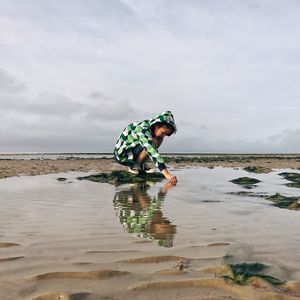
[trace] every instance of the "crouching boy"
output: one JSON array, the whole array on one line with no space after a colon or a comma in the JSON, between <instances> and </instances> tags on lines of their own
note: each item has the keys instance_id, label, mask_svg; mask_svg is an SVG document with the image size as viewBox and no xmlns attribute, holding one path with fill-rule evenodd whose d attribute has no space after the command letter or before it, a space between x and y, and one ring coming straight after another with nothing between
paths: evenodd
<instances>
[{"instance_id":1,"label":"crouching boy","mask_svg":"<svg viewBox=\"0 0 300 300\"><path fill-rule=\"evenodd\" d=\"M173 115L169 110L156 116L155 118L151 119L129 124L120 135L115 145L114 154L116 161L123 165L129 166L129 172L136 174L143 173L152 173L155 171L147 166L146 161L149 157L154 162L156 166L168 180L175 184L177 181L177 177L171 174L165 164L163 159L157 150L166 136L170 136L177 131Z\"/></svg>"}]
</instances>

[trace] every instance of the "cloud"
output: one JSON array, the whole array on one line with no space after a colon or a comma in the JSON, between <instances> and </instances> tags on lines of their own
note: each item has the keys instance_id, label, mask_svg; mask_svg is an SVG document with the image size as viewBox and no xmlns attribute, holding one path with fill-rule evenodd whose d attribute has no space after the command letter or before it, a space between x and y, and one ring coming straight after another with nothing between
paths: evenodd
<instances>
[{"instance_id":1,"label":"cloud","mask_svg":"<svg viewBox=\"0 0 300 300\"><path fill-rule=\"evenodd\" d=\"M90 107L86 115L86 119L98 119L108 121L124 120L129 120L135 118L138 114L135 108L131 105L129 101L117 101L107 96L100 92L91 92L90 97L97 100L97 104Z\"/></svg>"},{"instance_id":2,"label":"cloud","mask_svg":"<svg viewBox=\"0 0 300 300\"><path fill-rule=\"evenodd\" d=\"M27 103L26 104L23 109L31 113L43 115L47 115L62 116L67 117L73 114L78 114L86 107L82 104L74 101L63 95L46 92L45 93L39 94L34 100Z\"/></svg>"},{"instance_id":3,"label":"cloud","mask_svg":"<svg viewBox=\"0 0 300 300\"><path fill-rule=\"evenodd\" d=\"M1 1L0 6L0 116L6 132L0 132L0 138L12 152L18 143L24 150L38 144L44 148L59 144L60 149L72 142L75 148L85 144L94 149L114 143L115 137L128 123L151 117L162 111L171 110L178 124L178 133L164 146L170 150L213 151L238 150L269 151L275 149L284 149L294 151L293 136L297 141L300 109L299 104L300 90L298 82L300 77L300 23L297 12L300 7L299 1L237 1L217 2L213 1L145 0L88 1L28 0L25 4L18 1ZM92 138L93 134L100 135L100 139ZM15 138L14 142L9 137L8 131Z\"/></svg>"},{"instance_id":4,"label":"cloud","mask_svg":"<svg viewBox=\"0 0 300 300\"><path fill-rule=\"evenodd\" d=\"M0 96L1 106L0 110L16 111L20 113L29 114L33 114L39 116L49 116L51 115L57 119L59 117L68 118L73 115L81 116L89 120L96 119L102 121L111 121L128 119L137 115L137 112L128 100L116 100L99 91L92 92L87 96L94 101L91 103L87 102L85 104L74 100L62 94L47 92L40 93L32 99L28 96L21 92L27 91L25 84L21 84L14 78L3 70L0 74Z\"/></svg>"},{"instance_id":5,"label":"cloud","mask_svg":"<svg viewBox=\"0 0 300 300\"><path fill-rule=\"evenodd\" d=\"M27 88L16 79L5 71L2 71L2 88L0 94L0 112L2 128L1 129L1 140L0 151L11 151L12 148L16 151L73 151L77 149L76 151L112 151L116 138L127 122L139 114L129 101L116 100L99 91L95 91L89 94L88 98L92 98L93 102L82 103L75 101L71 98L57 93L45 92L38 94L32 98L26 93Z\"/></svg>"},{"instance_id":6,"label":"cloud","mask_svg":"<svg viewBox=\"0 0 300 300\"><path fill-rule=\"evenodd\" d=\"M290 152L288 151L298 153L300 148L300 128L296 128L298 129L287 129L275 135L271 136L266 139L267 142L272 144L273 146L274 144L274 149L279 149L279 151Z\"/></svg>"},{"instance_id":7,"label":"cloud","mask_svg":"<svg viewBox=\"0 0 300 300\"><path fill-rule=\"evenodd\" d=\"M27 90L27 88L25 84L19 82L11 76L4 70L0 68L0 92L1 94L8 93L8 94L13 93L21 93Z\"/></svg>"}]
</instances>

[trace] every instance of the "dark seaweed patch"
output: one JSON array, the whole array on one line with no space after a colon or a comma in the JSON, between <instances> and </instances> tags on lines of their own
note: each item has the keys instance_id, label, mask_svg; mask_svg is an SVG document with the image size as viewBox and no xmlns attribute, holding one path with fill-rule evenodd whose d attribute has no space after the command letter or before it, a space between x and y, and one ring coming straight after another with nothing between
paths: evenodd
<instances>
[{"instance_id":1,"label":"dark seaweed patch","mask_svg":"<svg viewBox=\"0 0 300 300\"><path fill-rule=\"evenodd\" d=\"M264 271L269 267L265 265L258 263L244 263L240 264L229 264L228 266L230 269L232 274L231 276L227 275L220 276L226 279L232 280L234 282L239 285L246 285L252 277L257 277L261 278L270 283L274 285L279 285L285 283L280 280L272 276L264 274Z\"/></svg>"},{"instance_id":2,"label":"dark seaweed patch","mask_svg":"<svg viewBox=\"0 0 300 300\"><path fill-rule=\"evenodd\" d=\"M254 178L246 177L241 177L236 179L231 180L232 183L238 184L244 187L245 188L250 189L254 187L256 186L254 185L262 181L259 180Z\"/></svg>"},{"instance_id":3,"label":"dark seaweed patch","mask_svg":"<svg viewBox=\"0 0 300 300\"><path fill-rule=\"evenodd\" d=\"M298 210L300 209L300 205L299 203L300 197L288 197L284 196L279 193L270 196L262 193L257 193L242 191L238 191L240 192L232 192L228 193L228 194L240 196L255 197L257 197L264 198L273 202L273 206L280 207L278 208L283 208L293 210Z\"/></svg>"},{"instance_id":4,"label":"dark seaweed patch","mask_svg":"<svg viewBox=\"0 0 300 300\"><path fill-rule=\"evenodd\" d=\"M300 188L300 173L287 172L283 172L283 173L278 174L287 180L292 182L285 184L289 187L298 188Z\"/></svg>"},{"instance_id":5,"label":"dark seaweed patch","mask_svg":"<svg viewBox=\"0 0 300 300\"><path fill-rule=\"evenodd\" d=\"M267 195L260 193L256 193L248 191L239 191L237 192L230 192L226 194L230 194L233 195L242 196L255 197L266 198L267 196Z\"/></svg>"},{"instance_id":6,"label":"dark seaweed patch","mask_svg":"<svg viewBox=\"0 0 300 300\"><path fill-rule=\"evenodd\" d=\"M298 210L300 207L299 201L300 197L286 197L280 194L281 193L277 193L273 195L266 198L266 199L271 200L274 204L274 206L281 208L287 208L293 210Z\"/></svg>"},{"instance_id":7,"label":"dark seaweed patch","mask_svg":"<svg viewBox=\"0 0 300 300\"><path fill-rule=\"evenodd\" d=\"M130 173L126 171L113 171L109 173L100 173L87 176L83 177L79 177L76 179L81 180L87 180L95 182L105 183L109 183L115 185L119 185L131 183L144 183L149 181L154 182L158 182L163 181L164 177L161 173L143 174L137 175Z\"/></svg>"}]
</instances>

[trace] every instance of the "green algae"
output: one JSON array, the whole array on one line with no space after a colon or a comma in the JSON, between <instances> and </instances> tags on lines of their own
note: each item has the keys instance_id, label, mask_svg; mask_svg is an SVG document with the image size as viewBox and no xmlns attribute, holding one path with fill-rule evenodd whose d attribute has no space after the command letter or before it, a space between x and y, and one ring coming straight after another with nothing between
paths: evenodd
<instances>
[{"instance_id":1,"label":"green algae","mask_svg":"<svg viewBox=\"0 0 300 300\"><path fill-rule=\"evenodd\" d=\"M286 186L293 188L300 188L300 182L290 182L292 183L287 183Z\"/></svg>"},{"instance_id":2,"label":"green algae","mask_svg":"<svg viewBox=\"0 0 300 300\"><path fill-rule=\"evenodd\" d=\"M270 196L263 193L258 193L242 191L238 191L240 192L231 192L226 194L228 194L240 196L251 197L257 197L264 198L273 202L272 205L281 208L293 210L298 210L300 209L300 205L299 200L300 202L300 197L288 197L284 196L279 193Z\"/></svg>"},{"instance_id":3,"label":"green algae","mask_svg":"<svg viewBox=\"0 0 300 300\"><path fill-rule=\"evenodd\" d=\"M242 169L244 170L251 173L255 173L262 174L262 173L266 174L272 172L272 169L266 167L256 166L249 166Z\"/></svg>"},{"instance_id":4,"label":"green algae","mask_svg":"<svg viewBox=\"0 0 300 300\"><path fill-rule=\"evenodd\" d=\"M141 174L137 175L130 173L126 171L112 171L109 173L103 173L93 174L88 176L80 177L76 178L79 180L88 180L93 182L106 183L112 184L115 185L119 185L133 183L157 182L163 181L164 177L161 173L155 172L157 173L145 174Z\"/></svg>"},{"instance_id":5,"label":"green algae","mask_svg":"<svg viewBox=\"0 0 300 300\"><path fill-rule=\"evenodd\" d=\"M292 182L285 184L289 187L298 188L300 188L300 173L287 172L283 172L283 173L278 174L287 180Z\"/></svg>"},{"instance_id":6,"label":"green algae","mask_svg":"<svg viewBox=\"0 0 300 300\"><path fill-rule=\"evenodd\" d=\"M243 196L254 197L267 198L265 197L269 196L262 193L256 193L248 191L239 191L237 192L228 192L227 194L235 195L239 196Z\"/></svg>"},{"instance_id":7,"label":"green algae","mask_svg":"<svg viewBox=\"0 0 300 300\"><path fill-rule=\"evenodd\" d=\"M284 283L284 282L272 276L265 274L265 270L269 267L268 266L260 263L243 263L239 264L229 264L228 266L232 274L228 275L224 275L220 277L227 279L228 279L239 285L244 285L248 284L249 280L254 277L258 277L272 284L273 285L280 285Z\"/></svg>"},{"instance_id":8,"label":"green algae","mask_svg":"<svg viewBox=\"0 0 300 300\"><path fill-rule=\"evenodd\" d=\"M241 177L236 179L230 180L230 182L241 185L242 186L245 188L251 189L252 188L256 186L254 185L262 181L259 180L254 178L246 177Z\"/></svg>"},{"instance_id":9,"label":"green algae","mask_svg":"<svg viewBox=\"0 0 300 300\"><path fill-rule=\"evenodd\" d=\"M280 208L286 208L292 210L299 210L300 208L300 202L299 204L300 197L288 197L284 196L279 193L277 193L273 195L266 198L266 199L271 201L274 203L273 205Z\"/></svg>"}]
</instances>

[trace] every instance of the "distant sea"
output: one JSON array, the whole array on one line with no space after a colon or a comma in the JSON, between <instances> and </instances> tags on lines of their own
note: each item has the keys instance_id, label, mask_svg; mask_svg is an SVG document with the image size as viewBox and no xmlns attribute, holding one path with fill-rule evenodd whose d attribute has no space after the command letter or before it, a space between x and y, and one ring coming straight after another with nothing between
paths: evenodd
<instances>
[{"instance_id":1,"label":"distant sea","mask_svg":"<svg viewBox=\"0 0 300 300\"><path fill-rule=\"evenodd\" d=\"M113 153L52 153L40 152L32 153L27 152L25 153L0 153L0 160L49 160L66 159L64 160L73 159L90 159L109 158L113 158ZM200 153L190 152L183 152L179 153L161 153L162 155L174 157L175 156L187 156L191 157L196 156L207 157L230 156L246 156L267 157L271 157L290 158L294 156L299 156L300 154L292 153L204 153L198 152Z\"/></svg>"},{"instance_id":2,"label":"distant sea","mask_svg":"<svg viewBox=\"0 0 300 300\"><path fill-rule=\"evenodd\" d=\"M64 159L68 160L69 159L85 159L106 158L112 158L114 154L110 153L0 153L0 160L47 160L52 159L50 160Z\"/></svg>"}]
</instances>

